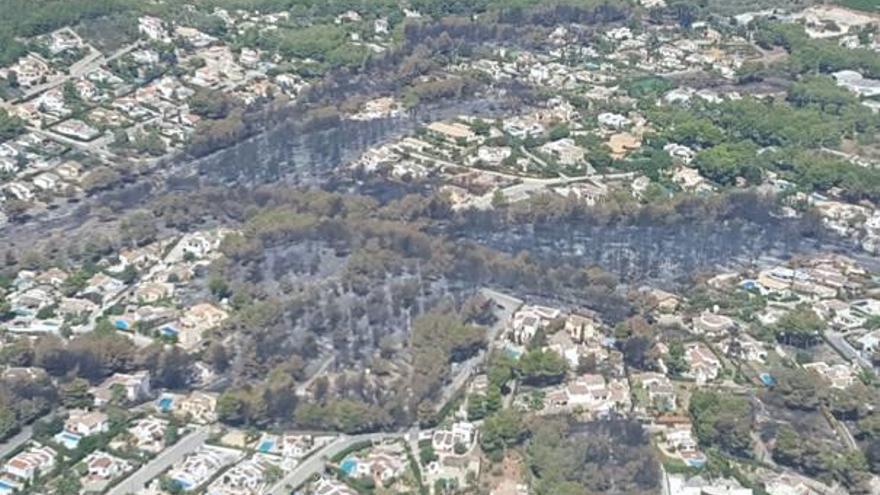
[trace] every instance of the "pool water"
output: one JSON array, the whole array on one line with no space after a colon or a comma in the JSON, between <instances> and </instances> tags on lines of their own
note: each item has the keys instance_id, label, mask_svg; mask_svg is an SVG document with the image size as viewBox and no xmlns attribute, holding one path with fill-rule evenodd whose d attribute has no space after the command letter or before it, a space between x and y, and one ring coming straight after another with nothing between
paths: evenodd
<instances>
[{"instance_id":1,"label":"pool water","mask_svg":"<svg viewBox=\"0 0 880 495\"><path fill-rule=\"evenodd\" d=\"M62 445L68 449L72 450L77 448L82 437L79 435L71 433L66 431L63 431L55 436L55 440Z\"/></svg>"},{"instance_id":2,"label":"pool water","mask_svg":"<svg viewBox=\"0 0 880 495\"><path fill-rule=\"evenodd\" d=\"M172 480L176 484L184 491L188 491L192 489L193 488L191 483L185 480L177 479L176 478Z\"/></svg>"},{"instance_id":3,"label":"pool water","mask_svg":"<svg viewBox=\"0 0 880 495\"><path fill-rule=\"evenodd\" d=\"M776 380L769 374L767 373L761 373L759 376L760 379L765 386L772 386L776 384Z\"/></svg>"},{"instance_id":4,"label":"pool water","mask_svg":"<svg viewBox=\"0 0 880 495\"><path fill-rule=\"evenodd\" d=\"M274 447L274 442L270 440L265 440L259 445L258 450L262 453L267 453L271 452Z\"/></svg>"},{"instance_id":5,"label":"pool water","mask_svg":"<svg viewBox=\"0 0 880 495\"><path fill-rule=\"evenodd\" d=\"M357 468L357 460L349 458L343 461L340 466L341 470L347 475L350 476L354 474Z\"/></svg>"},{"instance_id":6,"label":"pool water","mask_svg":"<svg viewBox=\"0 0 880 495\"><path fill-rule=\"evenodd\" d=\"M171 410L173 403L173 398L169 397L163 397L158 401L159 409L163 412L168 412Z\"/></svg>"}]
</instances>

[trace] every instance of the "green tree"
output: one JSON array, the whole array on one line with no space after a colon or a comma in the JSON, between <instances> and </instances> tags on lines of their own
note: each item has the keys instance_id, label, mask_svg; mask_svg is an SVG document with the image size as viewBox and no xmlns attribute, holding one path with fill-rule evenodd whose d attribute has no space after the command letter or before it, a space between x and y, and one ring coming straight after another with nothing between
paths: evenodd
<instances>
[{"instance_id":1,"label":"green tree","mask_svg":"<svg viewBox=\"0 0 880 495\"><path fill-rule=\"evenodd\" d=\"M801 348L811 347L820 341L826 325L822 319L809 307L805 305L801 305L782 316L773 327L775 333L778 340L788 345L792 345Z\"/></svg>"},{"instance_id":2,"label":"green tree","mask_svg":"<svg viewBox=\"0 0 880 495\"><path fill-rule=\"evenodd\" d=\"M493 460L497 460L503 454L504 450L517 444L524 440L527 434L527 430L520 414L516 411L509 409L505 409L487 418L484 422L480 437L480 443L482 448Z\"/></svg>"},{"instance_id":3,"label":"green tree","mask_svg":"<svg viewBox=\"0 0 880 495\"><path fill-rule=\"evenodd\" d=\"M54 495L79 495L82 485L78 477L74 471L68 470L69 471L58 477L51 483L49 488L51 493Z\"/></svg>"},{"instance_id":4,"label":"green tree","mask_svg":"<svg viewBox=\"0 0 880 495\"><path fill-rule=\"evenodd\" d=\"M676 341L670 344L668 354L665 361L670 374L674 376L680 376L689 370L689 366L687 361L685 358L685 349L683 343Z\"/></svg>"},{"instance_id":5,"label":"green tree","mask_svg":"<svg viewBox=\"0 0 880 495\"><path fill-rule=\"evenodd\" d=\"M697 390L690 399L689 412L693 419L694 429L700 442L705 446L716 446L727 452L737 456L746 457L751 454L751 433L753 418L751 407L747 399L740 397L713 391Z\"/></svg>"},{"instance_id":6,"label":"green tree","mask_svg":"<svg viewBox=\"0 0 880 495\"><path fill-rule=\"evenodd\" d=\"M567 362L557 353L551 350L537 349L533 349L522 355L516 365L517 372L525 384L540 386L545 386L560 382L564 379L567 368Z\"/></svg>"},{"instance_id":7,"label":"green tree","mask_svg":"<svg viewBox=\"0 0 880 495\"><path fill-rule=\"evenodd\" d=\"M15 116L10 115L5 109L0 109L0 141L5 141L13 139L25 131L25 124L23 120Z\"/></svg>"},{"instance_id":8,"label":"green tree","mask_svg":"<svg viewBox=\"0 0 880 495\"><path fill-rule=\"evenodd\" d=\"M750 183L755 184L759 183L761 179L761 170L757 163L757 149L755 145L747 140L736 143L723 143L697 153L694 163L701 174L713 181L723 185L734 185L736 178L742 177Z\"/></svg>"}]
</instances>

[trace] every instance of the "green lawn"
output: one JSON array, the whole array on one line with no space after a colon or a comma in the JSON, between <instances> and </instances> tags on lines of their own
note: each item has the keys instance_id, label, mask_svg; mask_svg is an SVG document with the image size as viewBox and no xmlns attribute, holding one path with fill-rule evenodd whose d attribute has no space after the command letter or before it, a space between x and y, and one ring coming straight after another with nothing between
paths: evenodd
<instances>
[{"instance_id":1,"label":"green lawn","mask_svg":"<svg viewBox=\"0 0 880 495\"><path fill-rule=\"evenodd\" d=\"M880 0L839 0L835 2L844 7L863 11L880 13Z\"/></svg>"}]
</instances>

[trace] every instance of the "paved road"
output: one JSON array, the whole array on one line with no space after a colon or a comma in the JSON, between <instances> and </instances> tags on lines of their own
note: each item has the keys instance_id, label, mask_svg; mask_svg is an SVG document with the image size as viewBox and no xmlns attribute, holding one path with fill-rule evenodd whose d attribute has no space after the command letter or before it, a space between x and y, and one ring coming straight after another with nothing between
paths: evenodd
<instances>
[{"instance_id":1,"label":"paved road","mask_svg":"<svg viewBox=\"0 0 880 495\"><path fill-rule=\"evenodd\" d=\"M158 476L172 465L180 461L188 454L192 453L204 444L208 437L210 431L208 427L201 427L180 440L175 445L161 453L154 459L142 467L132 475L110 490L107 495L124 495L136 493L142 490L148 482Z\"/></svg>"},{"instance_id":2,"label":"paved road","mask_svg":"<svg viewBox=\"0 0 880 495\"><path fill-rule=\"evenodd\" d=\"M868 370L873 370L873 365L869 360L865 358L854 348L849 344L841 334L830 331L826 333L826 337L829 343L833 347L845 358L858 363L859 365Z\"/></svg>"},{"instance_id":3,"label":"paved road","mask_svg":"<svg viewBox=\"0 0 880 495\"><path fill-rule=\"evenodd\" d=\"M28 89L22 96L19 101L27 100L41 93L64 84L67 80L78 78L116 59L129 53L139 46L141 42L136 42L121 48L109 56L105 56L99 51L93 48L91 53L83 59L76 62L70 67L68 73L53 79L41 85Z\"/></svg>"},{"instance_id":4,"label":"paved road","mask_svg":"<svg viewBox=\"0 0 880 495\"><path fill-rule=\"evenodd\" d=\"M440 410L453 398L488 356L494 343L510 320L513 314L524 302L520 299L489 289L483 289L482 294L493 300L498 307L495 312L497 320L488 330L487 334L488 350L482 352L457 366L455 377L441 390L441 399L437 409Z\"/></svg>"},{"instance_id":5,"label":"paved road","mask_svg":"<svg viewBox=\"0 0 880 495\"><path fill-rule=\"evenodd\" d=\"M350 436L343 436L319 450L306 459L266 492L265 495L288 495L296 488L307 482L314 476L324 471L325 463L334 456L358 443L369 441L376 442L394 438L400 438L405 436L406 432L399 433L379 433ZM123 495L110 493L109 495Z\"/></svg>"},{"instance_id":6,"label":"paved road","mask_svg":"<svg viewBox=\"0 0 880 495\"><path fill-rule=\"evenodd\" d=\"M30 439L32 435L32 426L29 425L22 428L20 432L7 440L0 445L0 458L5 458Z\"/></svg>"}]
</instances>

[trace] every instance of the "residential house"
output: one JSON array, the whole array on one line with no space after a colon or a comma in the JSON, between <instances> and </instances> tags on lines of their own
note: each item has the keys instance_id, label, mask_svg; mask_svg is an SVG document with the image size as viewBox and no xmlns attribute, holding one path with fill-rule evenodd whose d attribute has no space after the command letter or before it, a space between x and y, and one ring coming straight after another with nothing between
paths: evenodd
<instances>
[{"instance_id":1,"label":"residential house","mask_svg":"<svg viewBox=\"0 0 880 495\"><path fill-rule=\"evenodd\" d=\"M210 424L217 421L216 407L217 405L217 398L216 394L198 391L194 391L188 395L178 400L176 405L175 414L187 418L194 422L202 424Z\"/></svg>"},{"instance_id":2,"label":"residential house","mask_svg":"<svg viewBox=\"0 0 880 495\"><path fill-rule=\"evenodd\" d=\"M691 163L696 156L696 152L692 149L683 145L673 143L669 143L662 148L675 160L687 165ZM699 177L696 184L691 183L690 189L697 185L702 178L697 172L697 177ZM687 169L691 171L695 169Z\"/></svg>"},{"instance_id":3,"label":"residential house","mask_svg":"<svg viewBox=\"0 0 880 495\"><path fill-rule=\"evenodd\" d=\"M597 320L597 313L585 310L579 310L571 313L566 319L564 330L569 334L572 341L576 343L582 343L596 338L598 334L599 324Z\"/></svg>"},{"instance_id":4,"label":"residential house","mask_svg":"<svg viewBox=\"0 0 880 495\"><path fill-rule=\"evenodd\" d=\"M88 280L85 287L82 292L85 295L96 295L103 302L108 300L113 296L119 293L124 287L124 283L117 279L102 273L97 273Z\"/></svg>"},{"instance_id":5,"label":"residential house","mask_svg":"<svg viewBox=\"0 0 880 495\"><path fill-rule=\"evenodd\" d=\"M170 42L170 37L168 32L165 28L164 24L161 19L155 17L145 16L138 19L138 28L139 32L151 40L162 42Z\"/></svg>"},{"instance_id":6,"label":"residential house","mask_svg":"<svg viewBox=\"0 0 880 495\"><path fill-rule=\"evenodd\" d=\"M39 284L44 285L50 285L57 288L61 286L68 278L68 273L61 269L56 267L53 267L42 272L35 277L35 281Z\"/></svg>"},{"instance_id":7,"label":"residential house","mask_svg":"<svg viewBox=\"0 0 880 495\"><path fill-rule=\"evenodd\" d=\"M849 70L842 70L832 74L838 85L860 96L871 97L880 96L880 80L866 78L861 74L855 71Z\"/></svg>"},{"instance_id":8,"label":"residential house","mask_svg":"<svg viewBox=\"0 0 880 495\"><path fill-rule=\"evenodd\" d=\"M851 309L867 316L880 316L880 300L872 299L859 299L851 302Z\"/></svg>"},{"instance_id":9,"label":"residential house","mask_svg":"<svg viewBox=\"0 0 880 495\"><path fill-rule=\"evenodd\" d=\"M5 189L7 193L21 201L31 201L34 197L33 189L26 184L19 182L10 182L6 184Z\"/></svg>"},{"instance_id":10,"label":"residential house","mask_svg":"<svg viewBox=\"0 0 880 495\"><path fill-rule=\"evenodd\" d=\"M540 136L545 132L546 128L542 123L533 118L517 116L512 118L505 119L502 124L504 131L513 136L519 139L535 138Z\"/></svg>"},{"instance_id":11,"label":"residential house","mask_svg":"<svg viewBox=\"0 0 880 495\"><path fill-rule=\"evenodd\" d=\"M322 478L316 483L313 491L315 495L358 495L358 492L344 483L332 478Z\"/></svg>"},{"instance_id":12,"label":"residential house","mask_svg":"<svg viewBox=\"0 0 880 495\"><path fill-rule=\"evenodd\" d=\"M456 444L460 444L470 449L476 438L476 427L472 423L466 422L457 422L452 425L451 429L439 429L434 431L432 435L432 445L435 451L441 454L448 455L454 453L454 448Z\"/></svg>"},{"instance_id":13,"label":"residential house","mask_svg":"<svg viewBox=\"0 0 880 495\"><path fill-rule=\"evenodd\" d=\"M874 353L878 349L880 349L880 330L875 330L864 335L858 338L856 341L864 353L869 354Z\"/></svg>"},{"instance_id":14,"label":"residential house","mask_svg":"<svg viewBox=\"0 0 880 495\"><path fill-rule=\"evenodd\" d=\"M840 364L830 365L824 361L820 361L803 365L803 368L815 372L827 380L833 388L845 389L852 385L856 382L857 378L855 371L852 365Z\"/></svg>"},{"instance_id":15,"label":"residential house","mask_svg":"<svg viewBox=\"0 0 880 495\"><path fill-rule=\"evenodd\" d=\"M666 375L654 372L647 372L636 375L636 379L647 393L648 402L656 409L662 411L671 411L675 409L676 405L676 393L671 381Z\"/></svg>"},{"instance_id":16,"label":"residential house","mask_svg":"<svg viewBox=\"0 0 880 495\"><path fill-rule=\"evenodd\" d=\"M700 386L719 377L722 368L721 363L711 350L704 343L694 343L688 345L685 350L685 358L689 366L689 369L686 375L694 379Z\"/></svg>"},{"instance_id":17,"label":"residential house","mask_svg":"<svg viewBox=\"0 0 880 495\"><path fill-rule=\"evenodd\" d=\"M673 182L679 185L684 191L694 191L699 192L708 191L712 189L707 180L701 175L697 169L684 166L678 166L673 172L672 178Z\"/></svg>"},{"instance_id":18,"label":"residential house","mask_svg":"<svg viewBox=\"0 0 880 495\"><path fill-rule=\"evenodd\" d=\"M606 143L611 150L611 156L614 158L624 158L629 152L637 150L641 147L641 139L627 132L613 134Z\"/></svg>"},{"instance_id":19,"label":"residential house","mask_svg":"<svg viewBox=\"0 0 880 495\"><path fill-rule=\"evenodd\" d=\"M87 477L94 480L110 481L120 477L133 467L126 461L102 451L97 451L89 454L83 462L86 467Z\"/></svg>"},{"instance_id":20,"label":"residential house","mask_svg":"<svg viewBox=\"0 0 880 495\"><path fill-rule=\"evenodd\" d=\"M280 448L283 457L288 458L300 459L304 457L315 448L315 438L311 435L287 434L280 438Z\"/></svg>"},{"instance_id":21,"label":"residential house","mask_svg":"<svg viewBox=\"0 0 880 495\"><path fill-rule=\"evenodd\" d=\"M170 423L166 420L150 416L145 418L140 419L127 430L134 440L135 446L139 449L148 452L157 453L163 450L165 446L164 441L166 431Z\"/></svg>"},{"instance_id":22,"label":"residential house","mask_svg":"<svg viewBox=\"0 0 880 495\"><path fill-rule=\"evenodd\" d=\"M736 328L736 323L729 317L708 311L705 311L693 321L693 332L699 335L708 335L712 336L725 334L727 332Z\"/></svg>"},{"instance_id":23,"label":"residential house","mask_svg":"<svg viewBox=\"0 0 880 495\"><path fill-rule=\"evenodd\" d=\"M648 287L644 287L639 289L642 293L646 295L649 300L652 307L662 313L668 314L675 313L678 309L681 303L681 298L675 294L655 288Z\"/></svg>"},{"instance_id":24,"label":"residential house","mask_svg":"<svg viewBox=\"0 0 880 495\"><path fill-rule=\"evenodd\" d=\"M161 258L164 243L155 242L141 248L133 249L124 249L120 250L118 256L119 260L119 264L124 271L124 267L132 266L136 268L143 268L152 263L158 262Z\"/></svg>"},{"instance_id":25,"label":"residential house","mask_svg":"<svg viewBox=\"0 0 880 495\"><path fill-rule=\"evenodd\" d=\"M205 445L192 454L188 455L182 462L173 466L167 475L170 480L178 485L182 491L187 492L196 490L227 466L239 460L243 455L240 451L221 447Z\"/></svg>"},{"instance_id":26,"label":"residential house","mask_svg":"<svg viewBox=\"0 0 880 495\"><path fill-rule=\"evenodd\" d=\"M35 186L40 189L44 191L50 191L54 190L58 188L60 184L60 178L56 174L49 172L44 172L44 173L37 175L32 181Z\"/></svg>"},{"instance_id":27,"label":"residential house","mask_svg":"<svg viewBox=\"0 0 880 495\"><path fill-rule=\"evenodd\" d=\"M587 204L588 206L592 206L604 200L608 194L608 187L604 184L595 180L585 180L581 182L572 183L567 185L554 188L554 191L567 198L572 198L580 200Z\"/></svg>"},{"instance_id":28,"label":"residential house","mask_svg":"<svg viewBox=\"0 0 880 495\"><path fill-rule=\"evenodd\" d=\"M5 174L14 174L18 170L19 166L18 162L14 158L0 156L0 173Z\"/></svg>"},{"instance_id":29,"label":"residential house","mask_svg":"<svg viewBox=\"0 0 880 495\"><path fill-rule=\"evenodd\" d=\"M692 429L689 423L682 424L676 425L670 430L665 433L665 443L672 451L676 451L680 449L688 451L697 450L697 442L692 433Z\"/></svg>"},{"instance_id":30,"label":"residential house","mask_svg":"<svg viewBox=\"0 0 880 495\"><path fill-rule=\"evenodd\" d=\"M24 88L29 88L35 86L44 82L51 72L50 66L43 58L36 54L31 53L20 60L7 71L6 75L10 72L14 72L17 78L18 84Z\"/></svg>"},{"instance_id":31,"label":"residential house","mask_svg":"<svg viewBox=\"0 0 880 495\"><path fill-rule=\"evenodd\" d=\"M745 333L739 333L739 334L731 336L725 340L722 344L721 350L727 355L748 361L762 363L767 359L768 352L764 343L757 340L750 335Z\"/></svg>"},{"instance_id":32,"label":"residential house","mask_svg":"<svg viewBox=\"0 0 880 495\"><path fill-rule=\"evenodd\" d=\"M633 122L625 116L618 114L607 112L598 115L597 119L599 124L607 128L619 130L628 126Z\"/></svg>"},{"instance_id":33,"label":"residential house","mask_svg":"<svg viewBox=\"0 0 880 495\"><path fill-rule=\"evenodd\" d=\"M456 122L447 123L445 122L435 122L428 125L426 128L429 133L437 137L453 143L462 142L469 143L477 139L477 134L468 126L464 124Z\"/></svg>"},{"instance_id":34,"label":"residential house","mask_svg":"<svg viewBox=\"0 0 880 495\"><path fill-rule=\"evenodd\" d=\"M168 326L163 329L167 334L174 335L177 339L178 344L186 350L195 350L202 341L204 332L213 328L219 325L228 318L228 313L222 309L217 307L210 303L202 303L194 306L185 311L179 322L178 326Z\"/></svg>"},{"instance_id":35,"label":"residential house","mask_svg":"<svg viewBox=\"0 0 880 495\"><path fill-rule=\"evenodd\" d=\"M62 179L69 182L74 182L78 180L81 172L82 172L82 168L79 163L71 161L67 161L55 167L55 173Z\"/></svg>"},{"instance_id":36,"label":"residential house","mask_svg":"<svg viewBox=\"0 0 880 495\"><path fill-rule=\"evenodd\" d=\"M32 481L39 475L51 472L55 465L57 457L56 451L49 447L36 444L11 458L4 466L4 472L24 481Z\"/></svg>"},{"instance_id":37,"label":"residential house","mask_svg":"<svg viewBox=\"0 0 880 495\"><path fill-rule=\"evenodd\" d=\"M84 437L96 435L107 432L110 425L108 416L104 413L99 411L74 410L69 413L69 417L65 422L65 431Z\"/></svg>"},{"instance_id":38,"label":"residential house","mask_svg":"<svg viewBox=\"0 0 880 495\"><path fill-rule=\"evenodd\" d=\"M269 484L268 473L278 466L279 460L275 457L260 453L256 453L250 458L234 466L225 472L207 487L206 495L258 495L264 493Z\"/></svg>"},{"instance_id":39,"label":"residential house","mask_svg":"<svg viewBox=\"0 0 880 495\"><path fill-rule=\"evenodd\" d=\"M576 145L573 139L569 138L563 138L558 140L545 143L539 149L539 151L551 157L563 165L574 165L582 162L586 154L586 150Z\"/></svg>"},{"instance_id":40,"label":"residential house","mask_svg":"<svg viewBox=\"0 0 880 495\"><path fill-rule=\"evenodd\" d=\"M591 408L599 405L608 399L608 392L605 379L602 375L594 374L587 374L581 376L567 384L565 388L566 396L566 405L574 407L586 407Z\"/></svg>"},{"instance_id":41,"label":"residential house","mask_svg":"<svg viewBox=\"0 0 880 495\"><path fill-rule=\"evenodd\" d=\"M116 373L107 379L97 387L93 388L91 392L95 399L95 407L102 407L111 401L114 397L114 389L121 388L122 397L129 402L133 403L142 401L148 398L151 392L149 371L144 370L131 374Z\"/></svg>"},{"instance_id":42,"label":"residential house","mask_svg":"<svg viewBox=\"0 0 880 495\"><path fill-rule=\"evenodd\" d=\"M511 328L512 340L518 344L523 345L528 343L534 337L538 330L544 327L551 321L559 317L562 313L557 309L539 306L525 306L514 314L511 324Z\"/></svg>"},{"instance_id":43,"label":"residential house","mask_svg":"<svg viewBox=\"0 0 880 495\"><path fill-rule=\"evenodd\" d=\"M174 285L166 282L150 282L139 285L134 294L136 300L140 303L152 304L172 296L174 292Z\"/></svg>"},{"instance_id":44,"label":"residential house","mask_svg":"<svg viewBox=\"0 0 880 495\"><path fill-rule=\"evenodd\" d=\"M511 156L512 152L510 147L504 146L482 146L477 149L477 152L473 159L472 164L479 163L494 167L500 166L504 160Z\"/></svg>"},{"instance_id":45,"label":"residential house","mask_svg":"<svg viewBox=\"0 0 880 495\"><path fill-rule=\"evenodd\" d=\"M58 311L61 315L79 315L90 314L97 310L98 306L92 301L86 299L68 298L64 298L59 302Z\"/></svg>"}]
</instances>

